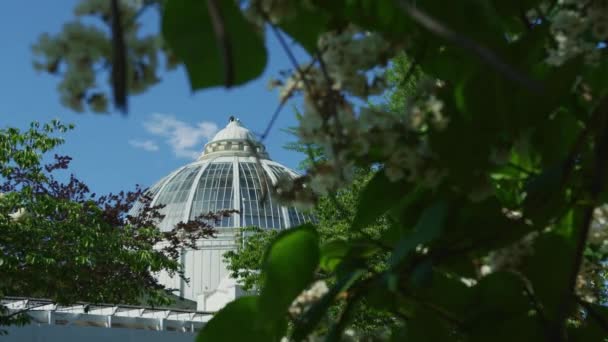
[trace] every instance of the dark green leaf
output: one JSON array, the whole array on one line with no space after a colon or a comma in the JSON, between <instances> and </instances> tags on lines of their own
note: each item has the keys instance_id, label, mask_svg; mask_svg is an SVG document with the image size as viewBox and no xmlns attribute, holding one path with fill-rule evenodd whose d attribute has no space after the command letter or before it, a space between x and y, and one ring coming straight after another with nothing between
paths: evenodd
<instances>
[{"instance_id":1,"label":"dark green leaf","mask_svg":"<svg viewBox=\"0 0 608 342\"><path fill-rule=\"evenodd\" d=\"M405 235L398 243L391 257L391 265L396 266L413 251L418 245L428 243L440 235L443 229L448 213L448 204L442 200L434 204L425 210L422 214L414 229L411 233Z\"/></svg>"},{"instance_id":2,"label":"dark green leaf","mask_svg":"<svg viewBox=\"0 0 608 342\"><path fill-rule=\"evenodd\" d=\"M353 223L353 229L360 229L372 223L382 215L388 211L391 207L398 203L402 197L406 195L407 189L405 182L392 182L387 178L383 169L376 172L376 173L363 190L360 195L356 213Z\"/></svg>"},{"instance_id":3,"label":"dark green leaf","mask_svg":"<svg viewBox=\"0 0 608 342\"><path fill-rule=\"evenodd\" d=\"M406 337L405 341L427 342L448 341L458 340L453 333L454 330L452 326L438 315L430 310L423 308L419 308L415 313L414 317L406 322Z\"/></svg>"},{"instance_id":4,"label":"dark green leaf","mask_svg":"<svg viewBox=\"0 0 608 342\"><path fill-rule=\"evenodd\" d=\"M523 314L511 319L495 322L495 324L478 326L472 330L469 336L471 341L478 342L487 342L485 341L500 342L527 341L548 341L547 336L541 323L538 317L534 315Z\"/></svg>"},{"instance_id":5,"label":"dark green leaf","mask_svg":"<svg viewBox=\"0 0 608 342\"><path fill-rule=\"evenodd\" d=\"M513 273L503 272L498 272L489 275L481 279L477 285L473 287L473 293L470 307L472 308L469 318L471 325L481 325L496 324L500 323L504 320L526 313L531 309L529 298L525 295L525 284L521 278Z\"/></svg>"},{"instance_id":6,"label":"dark green leaf","mask_svg":"<svg viewBox=\"0 0 608 342\"><path fill-rule=\"evenodd\" d=\"M301 1L292 0L289 5L297 14L293 16L284 17L278 24L279 27L305 48L307 52L313 55L317 52L317 44L319 36L330 29L329 24L330 17L328 13L320 9L307 6Z\"/></svg>"},{"instance_id":7,"label":"dark green leaf","mask_svg":"<svg viewBox=\"0 0 608 342\"><path fill-rule=\"evenodd\" d=\"M564 236L553 233L547 233L538 237L534 243L534 254L526 259L523 268L523 272L527 278L531 281L534 293L544 308L544 314L550 322L558 316L558 311L562 302L572 295L568 287L570 274L573 270L574 250L574 246L572 242ZM573 295L570 302L570 309L573 309Z\"/></svg>"},{"instance_id":8,"label":"dark green leaf","mask_svg":"<svg viewBox=\"0 0 608 342\"><path fill-rule=\"evenodd\" d=\"M253 27L243 16L237 4L233 1L215 1L219 15L214 15L213 20L208 9L208 1L188 0L174 0L166 2L163 8L162 27L163 36L174 54L185 63L191 86L193 90L222 85L230 86L243 84L260 76L265 68L267 61L267 55L262 34L257 32Z\"/></svg>"},{"instance_id":9,"label":"dark green leaf","mask_svg":"<svg viewBox=\"0 0 608 342\"><path fill-rule=\"evenodd\" d=\"M548 221L559 214L566 204L563 192L562 185L564 175L562 165L558 164L545 170L540 175L531 177L526 186L526 197L524 200L524 216L531 219L534 223L540 227L545 226Z\"/></svg>"},{"instance_id":10,"label":"dark green leaf","mask_svg":"<svg viewBox=\"0 0 608 342\"><path fill-rule=\"evenodd\" d=\"M321 253L320 264L321 269L327 272L332 272L347 254L350 249L349 242L342 240L332 240L322 246L320 253Z\"/></svg>"},{"instance_id":11,"label":"dark green leaf","mask_svg":"<svg viewBox=\"0 0 608 342\"><path fill-rule=\"evenodd\" d=\"M461 280L453 276L434 270L430 279L421 287L411 286L412 293L417 302L426 303L424 306L432 307L436 310L445 314L445 316L454 321L463 321L466 316L470 311L469 305L471 301L471 297L473 290L465 285Z\"/></svg>"}]
</instances>

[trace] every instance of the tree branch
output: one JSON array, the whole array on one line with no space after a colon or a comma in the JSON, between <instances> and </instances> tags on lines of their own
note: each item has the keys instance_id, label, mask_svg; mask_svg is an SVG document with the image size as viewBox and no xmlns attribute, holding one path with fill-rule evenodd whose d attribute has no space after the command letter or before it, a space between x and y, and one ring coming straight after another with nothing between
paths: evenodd
<instances>
[{"instance_id":1,"label":"tree branch","mask_svg":"<svg viewBox=\"0 0 608 342\"><path fill-rule=\"evenodd\" d=\"M586 310L590 317L591 317L597 321L604 331L608 332L608 321L603 317L601 313L597 312L597 310L589 303L583 300L579 297L577 295L576 299L579 304Z\"/></svg>"},{"instance_id":2,"label":"tree branch","mask_svg":"<svg viewBox=\"0 0 608 342\"><path fill-rule=\"evenodd\" d=\"M593 176L589 191L590 198L590 202L584 210L581 227L579 227L574 257L573 266L568 281L568 291L564 296L558 308L556 319L556 327L557 339L561 340L565 339L566 335L565 328L570 306L575 296L575 292L576 280L580 271L583 259L583 254L589 232L593 219L593 212L605 185L608 162L608 96L602 99L593 114L593 117L597 117L599 122L599 129L596 135L595 140L594 152L595 162Z\"/></svg>"},{"instance_id":3,"label":"tree branch","mask_svg":"<svg viewBox=\"0 0 608 342\"><path fill-rule=\"evenodd\" d=\"M112 26L112 71L111 69L114 105L125 114L127 111L127 83L126 79L127 67L126 49L124 37L124 33L121 21L121 17L118 0L111 0Z\"/></svg>"},{"instance_id":4,"label":"tree branch","mask_svg":"<svg viewBox=\"0 0 608 342\"><path fill-rule=\"evenodd\" d=\"M436 35L476 55L484 62L504 75L509 79L520 84L529 90L535 93L542 93L545 89L539 82L528 77L504 62L501 58L488 48L479 44L473 40L465 36L461 35L449 28L409 1L405 0L400 0L399 3L401 7L413 20L426 29Z\"/></svg>"}]
</instances>

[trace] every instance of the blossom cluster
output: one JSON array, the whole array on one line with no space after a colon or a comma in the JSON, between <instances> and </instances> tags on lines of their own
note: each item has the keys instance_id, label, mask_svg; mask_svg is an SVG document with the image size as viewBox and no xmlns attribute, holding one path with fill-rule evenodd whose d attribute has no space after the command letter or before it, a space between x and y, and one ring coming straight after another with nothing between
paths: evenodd
<instances>
[{"instance_id":1,"label":"blossom cluster","mask_svg":"<svg viewBox=\"0 0 608 342\"><path fill-rule=\"evenodd\" d=\"M312 284L309 289L303 291L293 302L290 307L288 311L292 316L296 317L300 315L306 311L312 304L316 302L327 293L330 291L325 281L319 280Z\"/></svg>"},{"instance_id":2,"label":"blossom cluster","mask_svg":"<svg viewBox=\"0 0 608 342\"><path fill-rule=\"evenodd\" d=\"M405 179L433 188L438 186L447 173L439 167L435 156L424 134L430 130L444 130L450 122L443 112L443 102L433 93L445 85L439 81L429 79L420 82L403 112L397 112L375 106L354 106L343 93L344 85L336 86L334 81L329 88L327 81L309 82L303 85L304 106L297 132L300 142L307 145L321 147L327 157L315 163L306 175L307 185L300 188L318 195L325 195L335 191L353 180L356 166L374 163L383 165L387 178L394 182ZM293 187L286 183L287 188L279 189L280 194L292 193ZM328 77L332 82L335 78ZM290 87L289 81L285 86Z\"/></svg>"},{"instance_id":3,"label":"blossom cluster","mask_svg":"<svg viewBox=\"0 0 608 342\"><path fill-rule=\"evenodd\" d=\"M550 17L550 26L556 45L550 48L547 63L554 65L560 65L573 58L580 55L584 55L587 59L587 61L592 63L597 61L601 52L598 48L598 43L605 42L608 37L608 1L604 0L558 0L556 13Z\"/></svg>"},{"instance_id":4,"label":"blossom cluster","mask_svg":"<svg viewBox=\"0 0 608 342\"><path fill-rule=\"evenodd\" d=\"M61 32L56 35L43 34L32 48L37 58L34 62L34 66L37 70L63 76L58 86L62 104L76 111L81 112L88 108L95 112L106 112L108 108L108 89L97 82L99 72L109 74L109 67L112 61L112 45L110 32L111 18L110 0L82 0L75 9L77 20L65 24ZM158 51L160 47L160 38L154 35L139 36L139 26L134 19L144 2L140 0L120 0L121 19L127 51L127 89L129 93L136 94L144 91L159 81L157 74L158 64ZM99 17L104 25L85 24L80 18L84 16Z\"/></svg>"}]
</instances>

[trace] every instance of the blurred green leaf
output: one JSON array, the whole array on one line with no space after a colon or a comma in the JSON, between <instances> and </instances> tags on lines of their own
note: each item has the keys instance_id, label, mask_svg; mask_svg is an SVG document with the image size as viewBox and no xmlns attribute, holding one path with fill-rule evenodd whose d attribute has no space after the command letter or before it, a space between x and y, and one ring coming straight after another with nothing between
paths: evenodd
<instances>
[{"instance_id":1,"label":"blurred green leaf","mask_svg":"<svg viewBox=\"0 0 608 342\"><path fill-rule=\"evenodd\" d=\"M260 76L266 67L267 59L267 54L262 34L257 32L254 28L243 16L236 2L232 1L216 1L220 13L216 20L215 25L208 9L208 1L186 0L174 0L166 2L163 7L162 20L162 32L165 40L175 55L185 63L192 90L224 85L228 87L243 84Z\"/></svg>"},{"instance_id":2,"label":"blurred green leaf","mask_svg":"<svg viewBox=\"0 0 608 342\"><path fill-rule=\"evenodd\" d=\"M544 315L548 321L554 321L559 313L561 303L565 300L568 300L568 306L569 313L573 312L574 306L574 297L570 298L569 280L573 267L575 249L573 240L569 239L565 236L554 233L546 233L541 235L534 241L533 250L533 254L524 260L522 272L530 281L532 285L534 293L544 308Z\"/></svg>"},{"instance_id":3,"label":"blurred green leaf","mask_svg":"<svg viewBox=\"0 0 608 342\"><path fill-rule=\"evenodd\" d=\"M268 250L263 267L264 277L264 286L261 292L259 305L263 313L269 317L283 317L293 300L312 282L315 272L319 264L320 255L318 237L313 226L309 224L288 230L278 236Z\"/></svg>"},{"instance_id":4,"label":"blurred green leaf","mask_svg":"<svg viewBox=\"0 0 608 342\"><path fill-rule=\"evenodd\" d=\"M353 224L352 229L357 230L371 224L395 205L401 201L399 200L407 194L407 186L405 182L392 182L387 178L383 169L380 169L367 184L363 190L361 191Z\"/></svg>"},{"instance_id":5,"label":"blurred green leaf","mask_svg":"<svg viewBox=\"0 0 608 342\"><path fill-rule=\"evenodd\" d=\"M261 342L272 341L280 341L284 333L286 326L286 322L284 317L265 317L263 313L259 311L259 297L252 297L248 296L239 298L228 304L221 310L205 325L196 338L196 342L219 341L257 341Z\"/></svg>"},{"instance_id":6,"label":"blurred green leaf","mask_svg":"<svg viewBox=\"0 0 608 342\"><path fill-rule=\"evenodd\" d=\"M440 235L444 227L448 213L448 205L445 201L440 201L435 203L424 211L418 221L414 229L411 233L405 235L397 244L391 256L391 265L395 267L412 252L414 251L417 246L428 243Z\"/></svg>"}]
</instances>

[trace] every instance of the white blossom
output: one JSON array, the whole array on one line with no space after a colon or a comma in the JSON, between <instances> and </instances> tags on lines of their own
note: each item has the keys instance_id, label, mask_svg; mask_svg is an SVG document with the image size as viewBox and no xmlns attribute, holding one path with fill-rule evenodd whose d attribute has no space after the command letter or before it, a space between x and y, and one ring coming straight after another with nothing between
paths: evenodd
<instances>
[{"instance_id":1,"label":"white blossom","mask_svg":"<svg viewBox=\"0 0 608 342\"><path fill-rule=\"evenodd\" d=\"M313 283L309 289L305 290L294 300L289 309L289 313L293 316L298 316L305 312L310 306L321 298L327 293L329 292L329 288L324 280L319 280Z\"/></svg>"}]
</instances>

